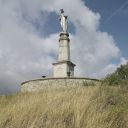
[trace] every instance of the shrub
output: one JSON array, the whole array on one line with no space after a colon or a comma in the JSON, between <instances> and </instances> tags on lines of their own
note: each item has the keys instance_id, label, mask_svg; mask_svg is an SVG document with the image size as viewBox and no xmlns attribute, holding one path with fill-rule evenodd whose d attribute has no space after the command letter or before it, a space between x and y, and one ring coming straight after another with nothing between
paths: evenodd
<instances>
[{"instance_id":1,"label":"shrub","mask_svg":"<svg viewBox=\"0 0 128 128\"><path fill-rule=\"evenodd\" d=\"M128 86L128 64L124 65L122 65L118 68L117 69L115 72L109 75L103 80L103 84L113 85L117 85Z\"/></svg>"}]
</instances>

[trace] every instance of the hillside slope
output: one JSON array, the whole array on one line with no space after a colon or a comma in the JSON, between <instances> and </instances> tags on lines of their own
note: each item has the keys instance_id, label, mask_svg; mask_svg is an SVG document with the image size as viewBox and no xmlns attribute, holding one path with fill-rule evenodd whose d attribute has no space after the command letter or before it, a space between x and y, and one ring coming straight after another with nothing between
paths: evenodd
<instances>
[{"instance_id":1,"label":"hillside slope","mask_svg":"<svg viewBox=\"0 0 128 128\"><path fill-rule=\"evenodd\" d=\"M128 92L117 87L97 86L90 86L86 87L82 87L72 88L66 88L50 89L44 90L40 92L28 93L22 93L11 96L0 96L0 128L128 128Z\"/></svg>"}]
</instances>

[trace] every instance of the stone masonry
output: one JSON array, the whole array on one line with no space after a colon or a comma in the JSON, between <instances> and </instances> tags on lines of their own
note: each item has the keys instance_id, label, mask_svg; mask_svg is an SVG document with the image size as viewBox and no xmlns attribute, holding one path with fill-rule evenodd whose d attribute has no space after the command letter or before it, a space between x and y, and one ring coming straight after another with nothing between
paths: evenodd
<instances>
[{"instance_id":1,"label":"stone masonry","mask_svg":"<svg viewBox=\"0 0 128 128\"><path fill-rule=\"evenodd\" d=\"M54 88L65 87L69 87L82 86L86 83L93 82L95 84L99 84L100 82L99 80L86 78L82 78L78 77L80 78L74 77L70 78L64 77L66 78L49 78L39 79L27 81L22 83L21 86L22 84L21 90L22 92L26 92L26 91L28 92L37 91L47 88L52 88L56 87Z\"/></svg>"}]
</instances>

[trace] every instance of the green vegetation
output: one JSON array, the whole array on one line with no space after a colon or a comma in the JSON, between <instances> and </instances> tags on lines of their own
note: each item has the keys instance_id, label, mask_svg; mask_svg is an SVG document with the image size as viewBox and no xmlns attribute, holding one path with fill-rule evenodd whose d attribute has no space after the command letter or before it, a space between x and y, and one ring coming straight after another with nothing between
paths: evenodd
<instances>
[{"instance_id":1,"label":"green vegetation","mask_svg":"<svg viewBox=\"0 0 128 128\"><path fill-rule=\"evenodd\" d=\"M102 85L108 85L106 86L95 85L94 83L83 83L83 86L76 87L58 88L51 88L40 91L41 92L21 93L10 96L0 96L0 128L128 128L128 92L127 88L128 84L128 65L125 65L118 68L116 72L110 75L103 80Z\"/></svg>"},{"instance_id":2,"label":"green vegetation","mask_svg":"<svg viewBox=\"0 0 128 128\"><path fill-rule=\"evenodd\" d=\"M114 85L118 86L116 85L128 86L128 64L124 65L121 65L114 73L109 75L104 79L103 83L107 84L108 85L112 85L116 86Z\"/></svg>"}]
</instances>

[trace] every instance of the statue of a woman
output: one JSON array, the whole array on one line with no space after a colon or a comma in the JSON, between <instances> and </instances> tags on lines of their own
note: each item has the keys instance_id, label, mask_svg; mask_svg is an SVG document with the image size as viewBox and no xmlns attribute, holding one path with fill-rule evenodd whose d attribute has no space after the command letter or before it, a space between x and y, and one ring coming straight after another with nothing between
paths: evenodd
<instances>
[{"instance_id":1,"label":"statue of a woman","mask_svg":"<svg viewBox=\"0 0 128 128\"><path fill-rule=\"evenodd\" d=\"M60 24L62 29L62 32L67 32L67 16L64 16L64 10L63 9L59 10L61 11L60 19L58 20L60 20Z\"/></svg>"}]
</instances>

